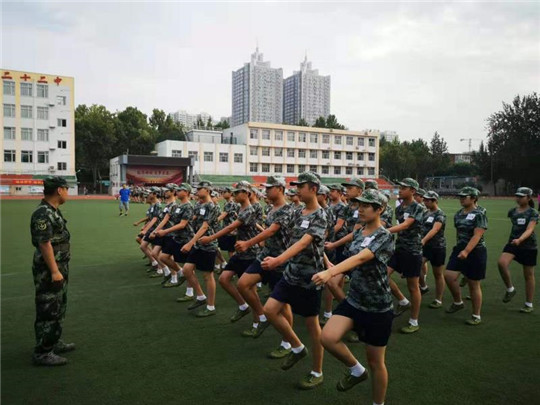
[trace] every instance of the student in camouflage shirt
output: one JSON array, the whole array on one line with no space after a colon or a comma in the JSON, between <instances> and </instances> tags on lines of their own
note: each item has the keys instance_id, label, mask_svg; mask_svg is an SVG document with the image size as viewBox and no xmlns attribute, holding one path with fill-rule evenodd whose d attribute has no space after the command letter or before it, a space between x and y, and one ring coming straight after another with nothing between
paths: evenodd
<instances>
[{"instance_id":1,"label":"student in camouflage shirt","mask_svg":"<svg viewBox=\"0 0 540 405\"><path fill-rule=\"evenodd\" d=\"M509 267L512 260L514 260L523 266L523 273L525 278L526 300L524 305L519 311L523 313L531 313L533 310L533 301L535 286L534 270L537 260L537 252L538 250L535 229L539 219L539 215L538 211L534 209L533 194L532 189L525 187L519 187L515 194L517 206L509 210L508 215L512 224L511 230L507 245L504 248L498 262L499 271L506 287L506 291L503 300L504 304L508 302L516 295L516 291L512 282Z\"/></svg>"},{"instance_id":2,"label":"student in camouflage shirt","mask_svg":"<svg viewBox=\"0 0 540 405\"><path fill-rule=\"evenodd\" d=\"M405 178L399 184L399 197L403 201L395 210L397 225L387 229L391 233L397 233L397 238L394 254L388 264L389 273L397 272L407 279L407 285L411 298L411 302L403 295L396 283L390 280L393 295L400 301L396 311L396 316L411 308L411 314L408 324L400 332L408 334L419 331L418 319L420 310L421 296L419 285L419 278L421 274L422 260L422 223L424 210L414 199L414 195L419 187L417 181L411 178Z\"/></svg>"},{"instance_id":3,"label":"student in camouflage shirt","mask_svg":"<svg viewBox=\"0 0 540 405\"><path fill-rule=\"evenodd\" d=\"M140 246L141 251L152 261L152 270L159 271L163 271L164 264L158 260L158 256L155 256L152 252L152 248L149 246L152 241L150 236L159 223L159 218L162 208L157 196L160 191L159 187L151 187L149 197L151 204L147 212L148 214L148 220L141 232L143 235Z\"/></svg>"},{"instance_id":4,"label":"student in camouflage shirt","mask_svg":"<svg viewBox=\"0 0 540 405\"><path fill-rule=\"evenodd\" d=\"M345 211L346 205L341 200L342 193L341 186L337 185L329 185L330 193L330 206L332 209L335 220L334 235L334 241L342 238L347 235L347 230L345 226ZM336 255L340 254L339 250L336 250ZM340 261L336 260L335 262L337 263Z\"/></svg>"},{"instance_id":5,"label":"student in camouflage shirt","mask_svg":"<svg viewBox=\"0 0 540 405\"><path fill-rule=\"evenodd\" d=\"M32 267L35 290L36 317L34 325L36 344L32 358L35 365L54 366L67 364L67 359L58 355L75 349L75 345L71 343L67 344L60 340L62 333L62 326L66 311L70 253L70 234L66 226L67 222L58 207L67 201L69 187L65 179L61 177L49 177L43 180L44 190L44 197L32 215L30 225L32 244L35 248Z\"/></svg>"},{"instance_id":6,"label":"student in camouflage shirt","mask_svg":"<svg viewBox=\"0 0 540 405\"><path fill-rule=\"evenodd\" d=\"M472 187L465 187L458 192L462 208L454 215L454 224L456 228L457 244L453 249L445 271L445 280L452 294L454 302L445 312L452 313L465 308L461 296L461 290L458 284L458 279L461 272L467 278L473 309L473 317L465 322L473 327L482 323L480 314L482 303L481 280L485 278L487 258L487 252L484 239L484 234L487 229L487 218L484 212L476 206L478 199L479 191Z\"/></svg>"},{"instance_id":7,"label":"student in camouflage shirt","mask_svg":"<svg viewBox=\"0 0 540 405\"><path fill-rule=\"evenodd\" d=\"M232 188L227 186L224 190L222 195L225 201L223 211L218 218L218 220L222 225L222 229L230 225L236 220L240 206L238 203L236 203L232 197ZM235 252L234 245L236 242L236 232L231 233L223 236L218 239L218 245L221 250L227 251L230 258Z\"/></svg>"},{"instance_id":8,"label":"student in camouflage shirt","mask_svg":"<svg viewBox=\"0 0 540 405\"><path fill-rule=\"evenodd\" d=\"M381 221L384 227L388 229L392 227L393 226L394 210L391 205L391 194L389 190L384 190L383 193L386 197L388 202L385 206L385 209L381 216Z\"/></svg>"},{"instance_id":9,"label":"student in camouflage shirt","mask_svg":"<svg viewBox=\"0 0 540 405\"><path fill-rule=\"evenodd\" d=\"M423 189L420 188L415 192L414 197L415 201L421 206L425 213L427 210L427 208L424 202L426 191Z\"/></svg>"},{"instance_id":10,"label":"student in camouflage shirt","mask_svg":"<svg viewBox=\"0 0 540 405\"><path fill-rule=\"evenodd\" d=\"M344 336L353 329L366 344L366 356L369 360L373 378L373 403L384 403L387 386L388 375L385 364L385 351L391 333L393 317L392 298L387 270L387 264L393 253L393 237L381 224L380 217L388 200L379 190L368 189L359 197L354 197L359 203L360 218L365 225L363 229L354 230L350 251L352 256L343 262L315 275L313 279L317 285L326 283L338 274L351 270L350 289L345 300L340 303L324 328L321 339L325 348L347 366L351 371L337 383L337 389L342 392L350 389L367 378L368 373L342 341Z\"/></svg>"},{"instance_id":11,"label":"student in camouflage shirt","mask_svg":"<svg viewBox=\"0 0 540 405\"><path fill-rule=\"evenodd\" d=\"M426 283L427 267L427 261L431 263L435 280L436 288L435 299L428 307L435 309L442 307L442 299L445 287L444 276L444 266L446 258L446 242L445 235L446 215L438 206L439 195L433 191L428 191L424 196L424 201L428 210L424 213L422 238L423 252L423 263L422 274L420 278L420 288L422 294L426 293L429 289Z\"/></svg>"},{"instance_id":12,"label":"student in camouflage shirt","mask_svg":"<svg viewBox=\"0 0 540 405\"><path fill-rule=\"evenodd\" d=\"M305 389L315 388L323 382L322 370L323 350L320 340L321 329L318 320L321 301L321 289L315 285L312 279L313 275L324 268L324 237L327 227L327 219L324 211L317 202L317 192L321 184L319 179L314 173L306 172L299 175L296 182L291 182L291 186L297 185L298 195L305 204L305 209L294 211L291 223L291 238L287 250L277 257L266 257L262 263L263 269L271 270L286 263L286 267L281 280L277 283L264 307L265 315L284 338L292 347L291 351L282 364L281 368L286 370L295 365L298 361L307 356L307 350L297 336L282 311L288 303L291 307L293 312L305 318L306 326L312 340L313 360L313 370L300 382L300 388Z\"/></svg>"}]
</instances>

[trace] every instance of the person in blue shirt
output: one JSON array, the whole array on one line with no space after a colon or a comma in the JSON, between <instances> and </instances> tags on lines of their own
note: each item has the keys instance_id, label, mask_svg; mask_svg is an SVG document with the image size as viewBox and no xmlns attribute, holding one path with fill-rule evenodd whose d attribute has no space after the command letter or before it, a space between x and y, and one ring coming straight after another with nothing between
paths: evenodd
<instances>
[{"instance_id":1,"label":"person in blue shirt","mask_svg":"<svg viewBox=\"0 0 540 405\"><path fill-rule=\"evenodd\" d=\"M119 209L120 211L119 216L125 215L126 216L128 215L129 207L129 203L131 192L131 191L127 186L125 183L122 187L119 192L120 200L119 205Z\"/></svg>"}]
</instances>

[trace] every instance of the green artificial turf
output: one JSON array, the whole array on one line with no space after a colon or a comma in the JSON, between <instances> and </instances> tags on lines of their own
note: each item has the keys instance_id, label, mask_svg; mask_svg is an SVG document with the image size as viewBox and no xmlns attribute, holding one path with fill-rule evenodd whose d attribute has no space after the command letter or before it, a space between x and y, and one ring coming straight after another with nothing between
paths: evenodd
<instances>
[{"instance_id":1,"label":"green artificial turf","mask_svg":"<svg viewBox=\"0 0 540 405\"><path fill-rule=\"evenodd\" d=\"M141 254L134 240L137 231L131 224L143 215L146 206L132 203L129 217L118 217L116 201L69 201L62 209L72 235L72 261L70 267L69 303L63 338L68 342L76 342L77 350L67 355L71 364L60 368L40 368L32 366L30 359L33 346L34 294L31 272L32 248L30 241L29 218L38 201L1 201L1 340L2 404L332 404L371 404L371 389L369 381L345 393L338 393L334 386L345 368L326 352L324 364L325 384L314 391L303 392L293 386L310 368L310 359L304 360L289 371L279 369L280 361L266 359L266 353L278 346L280 338L271 327L258 340L242 338L239 333L250 325L250 316L232 325L228 319L235 309L233 302L218 285L217 315L206 319L196 318L185 309L187 305L174 302L186 288L161 289L157 280L147 278ZM528 315L517 312L524 302L524 284L520 268L511 264L518 295L508 305L501 302L504 290L495 264L510 231L506 212L514 203L510 200L482 200L481 205L488 209L489 227L486 235L489 257L487 277L484 283L483 325L473 328L463 323L470 315L470 301L465 310L452 315L427 308L433 297L433 279L430 272L428 282L432 289L424 298L420 318L421 331L413 335L402 335L396 332L407 323L407 313L395 321L387 352L387 364L390 377L386 404L537 404L540 392L540 345L537 340L540 329L540 306L536 299L537 312ZM448 251L452 247L455 235L451 217L458 207L458 200L444 200L440 206L449 214ZM295 328L309 348L310 344L301 318L296 318ZM366 365L362 344L350 346L361 362ZM450 303L450 295L445 292L445 306ZM404 281L397 279L399 285L405 290Z\"/></svg>"}]
</instances>

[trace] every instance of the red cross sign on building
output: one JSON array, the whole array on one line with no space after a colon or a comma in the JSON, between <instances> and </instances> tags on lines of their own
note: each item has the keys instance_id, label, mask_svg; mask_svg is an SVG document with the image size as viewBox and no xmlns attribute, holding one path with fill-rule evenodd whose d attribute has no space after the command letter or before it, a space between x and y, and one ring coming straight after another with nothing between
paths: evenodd
<instances>
[{"instance_id":1,"label":"red cross sign on building","mask_svg":"<svg viewBox=\"0 0 540 405\"><path fill-rule=\"evenodd\" d=\"M19 77L25 81L25 82L30 79L32 78L25 73L24 76Z\"/></svg>"},{"instance_id":2,"label":"red cross sign on building","mask_svg":"<svg viewBox=\"0 0 540 405\"><path fill-rule=\"evenodd\" d=\"M57 85L58 87L59 85L62 80L61 78L57 76L54 80L54 81Z\"/></svg>"}]
</instances>

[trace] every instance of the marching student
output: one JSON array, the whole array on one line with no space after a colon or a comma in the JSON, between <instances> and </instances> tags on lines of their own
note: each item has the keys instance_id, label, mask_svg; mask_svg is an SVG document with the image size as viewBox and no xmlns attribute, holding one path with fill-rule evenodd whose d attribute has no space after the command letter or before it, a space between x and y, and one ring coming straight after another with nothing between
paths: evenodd
<instances>
[{"instance_id":1,"label":"marching student","mask_svg":"<svg viewBox=\"0 0 540 405\"><path fill-rule=\"evenodd\" d=\"M295 209L303 209L304 205L302 201L301 201L296 189L291 189L287 190L286 194L289 198L290 203L293 207Z\"/></svg>"},{"instance_id":2,"label":"marching student","mask_svg":"<svg viewBox=\"0 0 540 405\"><path fill-rule=\"evenodd\" d=\"M232 187L225 187L223 191L222 196L225 202L223 209L217 220L222 225L223 229L233 223L237 216L240 206L239 204L235 202L232 196ZM236 242L236 234L228 234L218 238L218 245L220 250L228 252L230 259L235 253L234 245ZM222 268L228 263L224 262Z\"/></svg>"},{"instance_id":3,"label":"marching student","mask_svg":"<svg viewBox=\"0 0 540 405\"><path fill-rule=\"evenodd\" d=\"M148 221L141 231L142 236L140 246L141 251L148 257L152 264L152 269L155 269L154 274L163 274L164 263L160 262L158 256L153 254L153 249L149 245L154 242L149 237L159 222L158 219L161 212L161 205L158 199L158 193L160 189L157 187L151 187L149 197L150 206L147 212L148 214Z\"/></svg>"},{"instance_id":4,"label":"marching student","mask_svg":"<svg viewBox=\"0 0 540 405\"><path fill-rule=\"evenodd\" d=\"M366 345L366 357L372 373L372 395L374 404L384 404L388 381L388 377L385 361L386 347L391 333L393 317L393 303L387 270L387 264L393 253L393 237L382 225L380 218L387 200L379 190L369 189L360 196L354 198L360 203L359 215L365 227L355 230L350 249L352 256L339 264L314 275L312 280L318 285L324 284L336 275L351 270L350 288L345 300L340 303L323 329L321 338L323 347L349 368L348 372L337 384L336 388L340 391L346 391L368 378L368 371L357 360L343 341L344 336L353 329Z\"/></svg>"},{"instance_id":5,"label":"marching student","mask_svg":"<svg viewBox=\"0 0 540 405\"><path fill-rule=\"evenodd\" d=\"M485 211L477 207L479 191L472 187L463 187L458 194L462 208L454 215L454 225L456 229L457 244L453 249L446 267L445 279L453 298L453 302L446 312L453 313L465 308L458 283L458 279L461 272L467 279L473 308L472 318L465 321L467 325L475 326L481 323L482 292L480 283L485 277L486 272L487 254L484 238L484 234L488 227Z\"/></svg>"},{"instance_id":6,"label":"marching student","mask_svg":"<svg viewBox=\"0 0 540 405\"><path fill-rule=\"evenodd\" d=\"M330 206L332 209L335 220L334 235L334 240L338 240L342 238L347 235L347 229L345 225L345 220L346 204L341 201L342 193L342 189L340 185L329 185L330 193ZM335 257L333 263L340 263L343 259L343 246L339 246L341 247L336 248Z\"/></svg>"},{"instance_id":7,"label":"marching student","mask_svg":"<svg viewBox=\"0 0 540 405\"><path fill-rule=\"evenodd\" d=\"M264 312L266 316L277 330L292 347L281 366L282 370L288 370L308 354L307 349L302 343L282 312L286 304L290 305L294 313L305 318L306 326L312 342L313 358L313 364L311 372L300 382L299 389L312 389L323 383L322 367L323 357L323 349L320 339L321 330L318 320L321 301L321 289L311 281L314 274L324 269L324 236L327 226L326 214L317 201L317 192L321 184L319 179L314 173L304 172L299 175L297 181L290 183L297 186L299 198L306 204L304 210L294 210L291 225L291 236L288 248L280 255L276 257L267 256L262 263L263 270L272 270L286 264L282 279L277 283L264 307Z\"/></svg>"},{"instance_id":8,"label":"marching student","mask_svg":"<svg viewBox=\"0 0 540 405\"><path fill-rule=\"evenodd\" d=\"M383 194L387 197L387 202L385 206L385 209L381 216L381 222L385 228L389 228L393 226L394 209L392 207L390 203L391 201L391 194L390 190L382 190Z\"/></svg>"},{"instance_id":9,"label":"marching student","mask_svg":"<svg viewBox=\"0 0 540 405\"><path fill-rule=\"evenodd\" d=\"M414 197L415 201L422 207L424 211L427 211L427 208L424 202L426 191L420 188L418 188L415 192Z\"/></svg>"},{"instance_id":10,"label":"marching student","mask_svg":"<svg viewBox=\"0 0 540 405\"><path fill-rule=\"evenodd\" d=\"M512 226L508 242L504 248L498 262L499 271L506 287L506 292L503 299L503 303L508 303L516 295L516 291L512 282L509 267L512 259L523 266L523 272L525 280L526 300L524 305L519 311L523 313L529 313L533 312L533 302L535 287L534 267L536 266L538 246L534 229L538 222L539 215L538 211L534 209L534 203L532 197L533 193L532 189L525 187L519 187L515 193L517 206L511 209L508 213Z\"/></svg>"}]
</instances>

